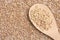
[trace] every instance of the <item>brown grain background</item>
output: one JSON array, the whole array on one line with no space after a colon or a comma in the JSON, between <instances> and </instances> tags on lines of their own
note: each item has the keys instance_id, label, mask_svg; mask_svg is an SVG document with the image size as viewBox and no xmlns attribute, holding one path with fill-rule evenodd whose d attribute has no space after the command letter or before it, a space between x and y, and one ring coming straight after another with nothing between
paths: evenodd
<instances>
[{"instance_id":1,"label":"brown grain background","mask_svg":"<svg viewBox=\"0 0 60 40\"><path fill-rule=\"evenodd\" d=\"M0 40L53 40L51 38L46 35L45 35L39 31L33 26L29 20L28 13L31 6L37 3L39 3L47 5L50 9L54 15L57 22L58 28L60 27L60 1L58 0L0 0Z\"/></svg>"}]
</instances>

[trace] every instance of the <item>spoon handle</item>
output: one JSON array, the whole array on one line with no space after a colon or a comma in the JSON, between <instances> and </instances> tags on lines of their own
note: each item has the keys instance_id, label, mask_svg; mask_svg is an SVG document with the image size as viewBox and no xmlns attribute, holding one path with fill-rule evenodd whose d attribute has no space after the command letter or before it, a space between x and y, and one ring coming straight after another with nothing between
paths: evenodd
<instances>
[{"instance_id":1,"label":"spoon handle","mask_svg":"<svg viewBox=\"0 0 60 40\"><path fill-rule=\"evenodd\" d=\"M58 32L54 35L53 33L54 37L53 35L54 40L60 40L60 34Z\"/></svg>"}]
</instances>

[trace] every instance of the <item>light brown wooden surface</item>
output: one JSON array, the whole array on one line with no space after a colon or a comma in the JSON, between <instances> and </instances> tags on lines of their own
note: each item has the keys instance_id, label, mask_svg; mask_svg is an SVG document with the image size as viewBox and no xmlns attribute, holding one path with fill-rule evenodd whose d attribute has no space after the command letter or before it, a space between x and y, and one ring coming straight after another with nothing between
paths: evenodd
<instances>
[{"instance_id":1,"label":"light brown wooden surface","mask_svg":"<svg viewBox=\"0 0 60 40\"><path fill-rule=\"evenodd\" d=\"M33 26L29 20L28 13L31 6L37 3L41 3L47 5L50 9L54 15L57 22L57 24L59 28L60 29L60 1L58 0L0 0L0 40L53 40L51 38L46 35L45 35L39 31ZM59 33L60 31L59 29Z\"/></svg>"}]
</instances>

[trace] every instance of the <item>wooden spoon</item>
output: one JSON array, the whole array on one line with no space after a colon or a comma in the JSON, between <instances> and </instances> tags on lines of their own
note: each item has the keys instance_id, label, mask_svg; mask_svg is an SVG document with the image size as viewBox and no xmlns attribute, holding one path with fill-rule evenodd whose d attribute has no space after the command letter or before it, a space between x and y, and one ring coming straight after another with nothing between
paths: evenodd
<instances>
[{"instance_id":1,"label":"wooden spoon","mask_svg":"<svg viewBox=\"0 0 60 40\"><path fill-rule=\"evenodd\" d=\"M60 35L58 31L58 29L55 18L54 18L53 14L47 6L43 4L36 4L32 6L29 11L29 17L32 23L38 30L51 37L55 40L60 40Z\"/></svg>"}]
</instances>

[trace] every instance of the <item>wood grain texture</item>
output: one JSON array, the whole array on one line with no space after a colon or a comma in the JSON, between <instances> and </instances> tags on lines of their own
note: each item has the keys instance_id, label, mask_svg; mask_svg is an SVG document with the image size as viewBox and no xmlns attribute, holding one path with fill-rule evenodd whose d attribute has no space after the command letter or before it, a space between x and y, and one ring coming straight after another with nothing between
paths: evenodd
<instances>
[{"instance_id":1,"label":"wood grain texture","mask_svg":"<svg viewBox=\"0 0 60 40\"><path fill-rule=\"evenodd\" d=\"M45 35L39 31L33 26L29 20L28 13L31 6L37 3L41 3L47 5L50 9L54 15L57 22L58 28L60 29L60 1L58 0L0 0L0 40L53 40L51 38ZM60 32L60 30L58 31Z\"/></svg>"}]
</instances>

